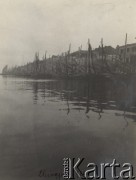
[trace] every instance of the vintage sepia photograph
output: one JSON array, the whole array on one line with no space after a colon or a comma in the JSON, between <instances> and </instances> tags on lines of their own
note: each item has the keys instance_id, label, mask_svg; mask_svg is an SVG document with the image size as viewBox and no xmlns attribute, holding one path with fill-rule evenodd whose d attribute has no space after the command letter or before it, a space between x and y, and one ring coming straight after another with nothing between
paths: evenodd
<instances>
[{"instance_id":1,"label":"vintage sepia photograph","mask_svg":"<svg viewBox=\"0 0 136 180\"><path fill-rule=\"evenodd\" d=\"M136 0L0 0L0 180L46 180L83 179L104 179L108 180L121 179L136 179Z\"/></svg>"}]
</instances>

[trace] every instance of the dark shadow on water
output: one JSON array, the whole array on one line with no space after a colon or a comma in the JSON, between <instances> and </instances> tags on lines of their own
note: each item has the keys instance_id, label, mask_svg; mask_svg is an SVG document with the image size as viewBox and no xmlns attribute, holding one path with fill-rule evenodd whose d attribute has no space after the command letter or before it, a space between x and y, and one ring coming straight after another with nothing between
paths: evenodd
<instances>
[{"instance_id":1,"label":"dark shadow on water","mask_svg":"<svg viewBox=\"0 0 136 180\"><path fill-rule=\"evenodd\" d=\"M84 111L85 115L89 118L89 113L93 112L97 114L100 121L105 110L118 110L124 112L129 112L136 113L136 83L135 78L126 79L122 79L116 78L110 79L102 77L94 77L94 78L78 80L47 80L43 81L31 80L24 80L20 82L16 77L15 82L15 86L22 86L22 82L24 83L22 88L24 91L29 90L33 95L33 104L41 103L43 105L48 101L54 103L64 102L64 107L58 110L66 111L66 114L69 115L71 111ZM8 78L2 77L6 88L8 83ZM134 115L131 115L132 119L135 121Z\"/></svg>"},{"instance_id":2,"label":"dark shadow on water","mask_svg":"<svg viewBox=\"0 0 136 180\"><path fill-rule=\"evenodd\" d=\"M104 110L119 110L123 111L136 112L136 85L134 80L131 80L128 84L128 80L127 82L118 80L114 80L99 78L98 79L82 80L65 80L41 82L36 81L34 82L29 82L29 80L26 84L26 88L28 85L31 90L32 88L33 96L33 101L35 105L38 101L39 101L43 100L43 104L47 102L45 101L55 102L65 102L65 107L58 110L62 110L66 111L67 115L73 110L84 111L88 118L89 116L90 111L94 112L98 114L98 119L101 119Z\"/></svg>"}]
</instances>

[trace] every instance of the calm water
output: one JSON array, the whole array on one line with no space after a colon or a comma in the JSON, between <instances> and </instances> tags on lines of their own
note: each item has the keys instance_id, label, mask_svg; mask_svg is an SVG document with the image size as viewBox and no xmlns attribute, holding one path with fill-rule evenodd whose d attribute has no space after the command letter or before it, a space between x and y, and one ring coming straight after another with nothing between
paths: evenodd
<instances>
[{"instance_id":1,"label":"calm water","mask_svg":"<svg viewBox=\"0 0 136 180\"><path fill-rule=\"evenodd\" d=\"M114 79L113 81L109 80L97 79L89 81L77 81L37 80L19 78L5 77L0 76L0 179L5 180L18 180L31 179L35 180L40 179L57 179L54 177L39 178L38 175L41 169L46 169L47 173L63 172L63 157L82 157L86 158L86 162L93 162L99 165L102 162L111 162L115 158L119 163L130 162L135 166L136 162L136 89L135 80L126 82Z\"/></svg>"}]
</instances>

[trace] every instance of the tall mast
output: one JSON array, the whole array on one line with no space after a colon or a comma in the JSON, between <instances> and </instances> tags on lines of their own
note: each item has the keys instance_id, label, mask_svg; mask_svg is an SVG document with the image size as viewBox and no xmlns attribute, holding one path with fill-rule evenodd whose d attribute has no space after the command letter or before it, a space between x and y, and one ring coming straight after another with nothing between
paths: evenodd
<instances>
[{"instance_id":1,"label":"tall mast","mask_svg":"<svg viewBox=\"0 0 136 180\"><path fill-rule=\"evenodd\" d=\"M124 58L124 62L126 62L126 58L127 46L127 34L126 32L125 43L125 47Z\"/></svg>"},{"instance_id":2,"label":"tall mast","mask_svg":"<svg viewBox=\"0 0 136 180\"><path fill-rule=\"evenodd\" d=\"M71 50L71 44L70 42L69 47L68 54L70 54Z\"/></svg>"},{"instance_id":3,"label":"tall mast","mask_svg":"<svg viewBox=\"0 0 136 180\"><path fill-rule=\"evenodd\" d=\"M101 43L102 55L102 64L103 62L103 38L101 38Z\"/></svg>"},{"instance_id":4,"label":"tall mast","mask_svg":"<svg viewBox=\"0 0 136 180\"><path fill-rule=\"evenodd\" d=\"M90 61L91 55L91 50L90 39L88 39L88 72L90 75L91 69Z\"/></svg>"},{"instance_id":5,"label":"tall mast","mask_svg":"<svg viewBox=\"0 0 136 180\"><path fill-rule=\"evenodd\" d=\"M68 78L69 72L69 66L68 68L69 62L68 62L70 58L71 47L71 43L70 42L68 51L65 56L66 60L66 73Z\"/></svg>"}]
</instances>

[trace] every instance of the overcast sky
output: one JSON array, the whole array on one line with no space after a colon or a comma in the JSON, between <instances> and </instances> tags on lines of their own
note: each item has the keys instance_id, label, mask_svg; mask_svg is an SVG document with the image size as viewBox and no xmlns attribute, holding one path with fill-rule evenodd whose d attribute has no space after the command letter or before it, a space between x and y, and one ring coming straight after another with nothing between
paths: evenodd
<instances>
[{"instance_id":1,"label":"overcast sky","mask_svg":"<svg viewBox=\"0 0 136 180\"><path fill-rule=\"evenodd\" d=\"M136 42L136 0L0 0L0 71L4 65L8 64L9 66L26 64L24 63L28 62L33 61L35 51L39 51L41 58L43 54L47 49L47 56L54 54L59 54L67 50L70 42L72 45L72 51L76 50L82 43L83 50L87 48L87 40L89 37L93 48L98 47L100 43L100 39L103 37L105 45L111 45L115 48L117 44L121 45L124 44L125 38L125 33L128 32L128 43L132 43Z\"/></svg>"}]
</instances>

